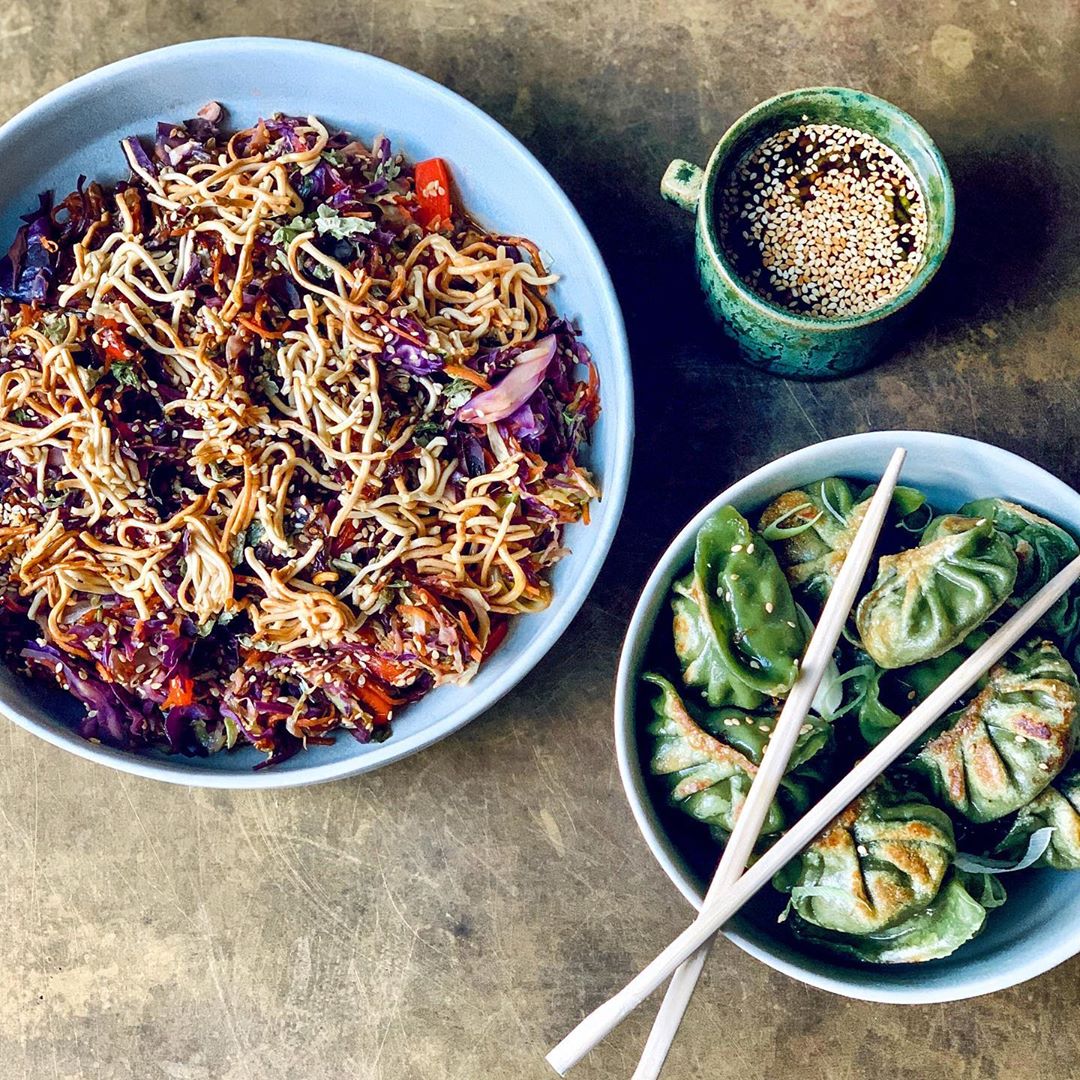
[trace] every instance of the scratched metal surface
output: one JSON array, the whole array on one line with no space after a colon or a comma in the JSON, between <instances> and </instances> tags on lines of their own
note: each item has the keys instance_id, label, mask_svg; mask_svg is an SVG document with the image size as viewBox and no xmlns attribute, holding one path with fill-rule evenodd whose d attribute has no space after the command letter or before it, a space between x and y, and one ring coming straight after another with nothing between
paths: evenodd
<instances>
[{"instance_id":1,"label":"scratched metal surface","mask_svg":"<svg viewBox=\"0 0 1080 1080\"><path fill-rule=\"evenodd\" d=\"M490 111L536 151L578 204L612 266L628 317L640 398L637 462L625 527L591 600L559 646L515 694L459 736L380 774L316 789L263 795L193 792L138 781L86 765L6 724L0 726L0 891L7 922L0 940L0 1076L276 1080L332 1076L436 1080L547 1076L542 1052L584 1013L646 962L687 920L686 907L649 857L625 807L611 755L609 701L617 648L640 584L672 533L707 497L745 471L811 440L872 428L919 426L978 436L1018 451L1077 483L1077 341L1080 328L1080 131L1076 123L1080 10L1074 0L940 0L903 8L885 0L683 0L664 4L422 0L408 5L263 1L258 5L62 0L50 5L14 0L0 8L0 117L78 73L124 55L187 38L249 32L303 35L375 52L441 80ZM946 153L958 187L959 220L953 254L924 306L924 324L877 370L830 385L784 384L736 365L704 317L692 280L689 223L655 196L657 178L672 155L703 158L730 118L779 88L843 82L893 99L924 122ZM717 948L672 1059L671 1078L722 1080L800 1070L805 1077L1022 1078L1080 1075L1078 1026L1061 1022L1080 1002L1077 960L1025 987L961 1005L900 1009L844 1001L787 981L725 944ZM581 1080L626 1076L647 1029L643 1011L580 1067Z\"/></svg>"}]
</instances>

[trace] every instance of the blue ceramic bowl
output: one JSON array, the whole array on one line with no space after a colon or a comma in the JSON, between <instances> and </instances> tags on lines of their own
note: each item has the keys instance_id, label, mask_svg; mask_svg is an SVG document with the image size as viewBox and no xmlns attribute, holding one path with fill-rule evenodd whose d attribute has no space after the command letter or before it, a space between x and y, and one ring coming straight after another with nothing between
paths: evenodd
<instances>
[{"instance_id":1,"label":"blue ceramic bowl","mask_svg":"<svg viewBox=\"0 0 1080 1080\"><path fill-rule=\"evenodd\" d=\"M529 672L564 631L584 601L611 544L624 503L633 439L632 386L624 326L610 278L586 227L560 188L533 156L499 124L458 95L420 75L371 56L321 44L266 38L233 38L183 44L132 57L90 73L45 96L0 128L0 238L10 237L40 190L54 188L61 197L73 188L78 175L117 180L126 172L117 141L132 133L152 133L157 119L184 119L212 98L228 107L230 125L245 126L272 112L313 115L369 140L382 131L414 161L437 155L447 159L467 207L482 223L534 239L563 276L552 297L559 312L578 321L599 369L604 414L595 430L588 464L598 477L603 494L589 525L568 528L565 540L574 553L554 569L554 601L545 612L515 620L505 642L466 688L444 687L403 711L388 742L363 746L345 735L330 747L316 747L270 770L251 772L262 756L252 749L200 759L122 753L86 742L69 729L72 703L61 696L29 695L6 670L0 670L0 709L22 726L73 753L132 773L178 783L231 788L279 787L318 782L360 773L400 759L448 735L491 706Z\"/></svg>"},{"instance_id":2,"label":"blue ceramic bowl","mask_svg":"<svg viewBox=\"0 0 1080 1080\"><path fill-rule=\"evenodd\" d=\"M748 514L783 492L834 474L872 482L879 479L895 447L904 446L909 453L900 482L922 488L936 507L954 508L975 497L1002 495L1039 511L1080 536L1080 494L1038 466L994 446L957 436L924 432L875 432L844 437L804 448L768 464L719 494L676 537L651 575L632 618L621 657L615 697L615 733L621 777L638 826L662 868L690 903L700 908L705 885L699 873L704 853L691 849L676 820L655 803L645 781L646 765L638 739L645 699L638 701L640 677L653 634L671 634L669 594L672 583L692 564L695 536L706 519L721 506L729 503ZM772 967L806 983L850 997L873 1001L922 1004L967 998L1012 986L1043 972L1080 952L1080 872L1037 870L1008 875L1008 903L989 914L984 932L946 959L917 965L871 966L824 958L797 946L775 923L779 907L765 889L731 922L725 934L741 948Z\"/></svg>"}]
</instances>

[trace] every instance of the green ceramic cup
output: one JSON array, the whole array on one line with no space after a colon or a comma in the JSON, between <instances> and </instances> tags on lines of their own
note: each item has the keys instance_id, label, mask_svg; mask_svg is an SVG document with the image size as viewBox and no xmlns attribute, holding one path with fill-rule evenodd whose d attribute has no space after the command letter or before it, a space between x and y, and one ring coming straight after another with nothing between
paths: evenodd
<instances>
[{"instance_id":1,"label":"green ceramic cup","mask_svg":"<svg viewBox=\"0 0 1080 1080\"><path fill-rule=\"evenodd\" d=\"M663 178L660 191L666 199L696 214L696 256L700 280L711 310L747 362L778 375L805 379L837 377L855 372L872 362L901 337L904 309L922 291L943 261L952 235L954 220L954 195L949 173L939 151L923 128L898 107L869 94L846 88L819 87L794 90L764 101L735 122L721 138L704 169L682 159L671 162ZM871 134L896 151L909 166L921 189L927 212L927 239L920 266L907 287L890 302L865 315L831 319L796 314L767 302L739 279L719 244L715 212L728 171L747 153L772 134L807 122L841 124Z\"/></svg>"}]
</instances>

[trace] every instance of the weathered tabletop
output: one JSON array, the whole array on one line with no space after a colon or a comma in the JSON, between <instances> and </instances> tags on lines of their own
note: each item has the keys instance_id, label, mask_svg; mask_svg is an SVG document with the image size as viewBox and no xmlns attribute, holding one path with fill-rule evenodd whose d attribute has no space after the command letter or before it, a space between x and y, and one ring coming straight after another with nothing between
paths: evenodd
<instances>
[{"instance_id":1,"label":"weathered tabletop","mask_svg":"<svg viewBox=\"0 0 1080 1080\"><path fill-rule=\"evenodd\" d=\"M579 207L610 263L628 319L639 399L635 473L624 527L590 601L563 640L513 695L461 734L377 775L310 789L258 795L192 791L144 782L83 763L0 721L0 889L7 926L0 938L0 1077L277 1080L341 1077L440 1080L548 1076L542 1053L586 1011L640 968L688 920L688 908L652 860L627 810L613 759L609 702L617 650L639 587L670 536L708 496L755 466L813 440L877 427L935 428L987 439L1020 452L1077 484L1077 340L1080 328L1079 8L1075 0L947 0L899 7L890 0L682 0L676 3L499 0L232 4L13 0L0 8L0 117L77 74L130 53L193 37L254 32L312 37L378 53L441 80L492 113L537 152ZM732 117L781 88L827 82L870 89L911 111L938 140L955 174L959 213L954 249L925 306L925 326L879 369L841 382L809 385L775 381L736 364L707 321L692 282L689 221L657 199L657 179L671 156L703 157ZM717 947L672 1058L671 1078L780 1076L797 1062L805 1078L1080 1076L1080 1033L1062 1019L1080 1004L1080 959L1013 991L958 1005L900 1009L845 1001L784 978L725 943ZM581 1080L628 1075L650 1021L643 1010L579 1068Z\"/></svg>"}]
</instances>

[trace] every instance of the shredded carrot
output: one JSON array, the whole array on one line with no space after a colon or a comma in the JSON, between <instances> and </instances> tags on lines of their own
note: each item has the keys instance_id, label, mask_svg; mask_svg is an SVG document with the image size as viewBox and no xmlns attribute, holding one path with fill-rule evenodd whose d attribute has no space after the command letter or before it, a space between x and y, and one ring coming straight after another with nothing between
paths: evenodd
<instances>
[{"instance_id":1,"label":"shredded carrot","mask_svg":"<svg viewBox=\"0 0 1080 1080\"><path fill-rule=\"evenodd\" d=\"M409 604L399 604L397 610L400 614L419 618L431 625L436 627L440 624L433 614L425 609Z\"/></svg>"},{"instance_id":2,"label":"shredded carrot","mask_svg":"<svg viewBox=\"0 0 1080 1080\"><path fill-rule=\"evenodd\" d=\"M267 339L281 339L285 337L284 332L271 330L263 326L249 317L244 315L238 315L237 322L261 337Z\"/></svg>"},{"instance_id":3,"label":"shredded carrot","mask_svg":"<svg viewBox=\"0 0 1080 1080\"><path fill-rule=\"evenodd\" d=\"M474 384L483 390L487 390L491 388L491 384L479 373L465 366L449 364L444 366L443 371L452 378L458 378L466 380Z\"/></svg>"}]
</instances>

